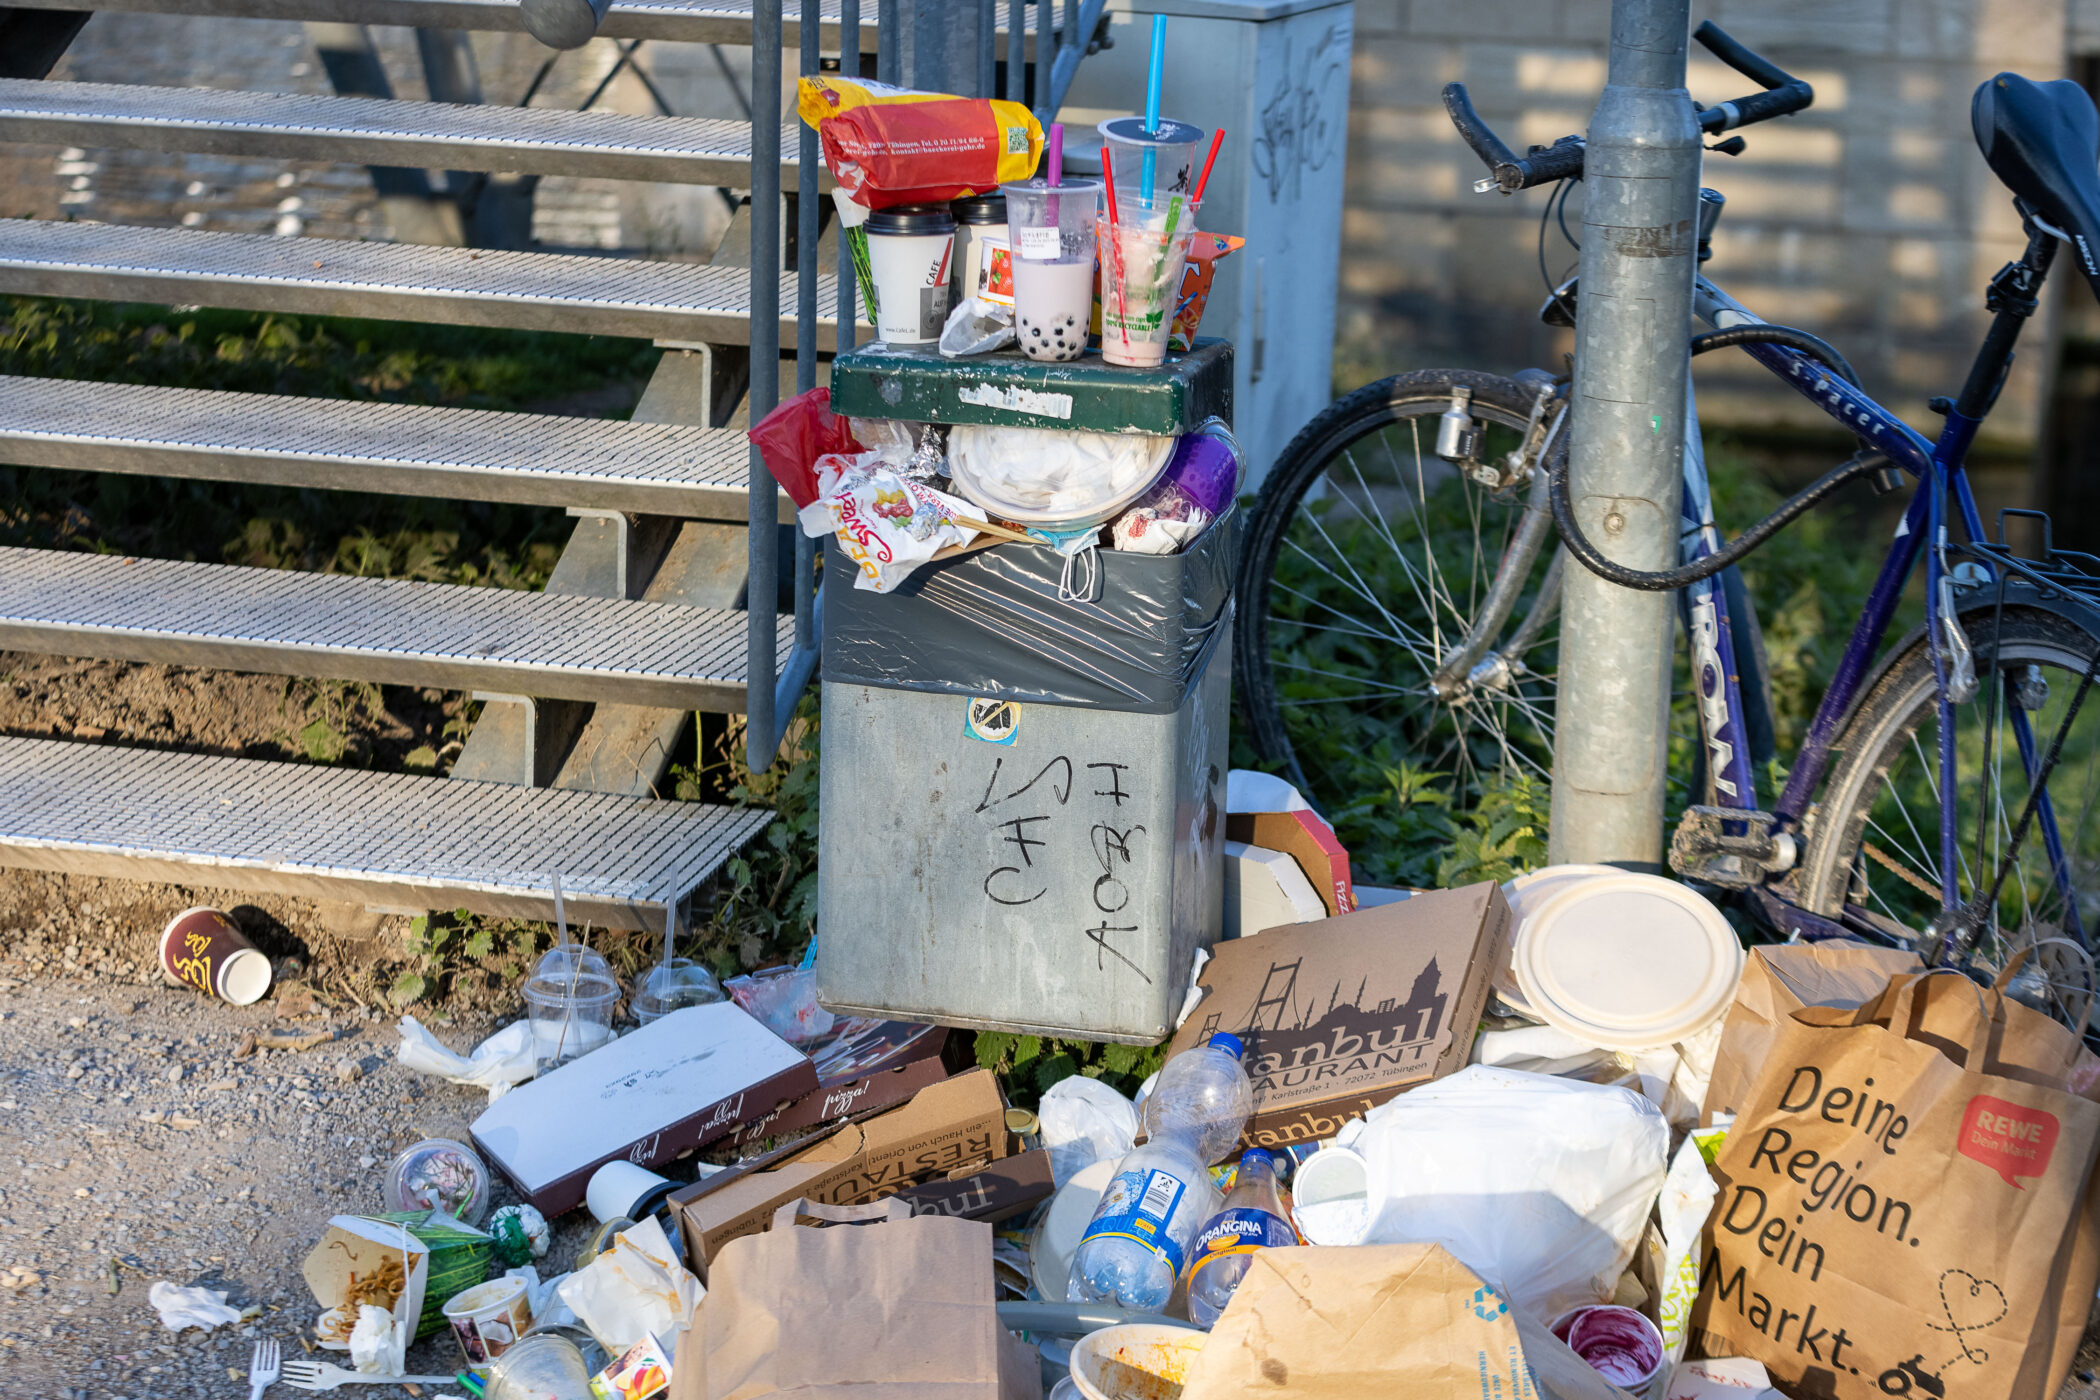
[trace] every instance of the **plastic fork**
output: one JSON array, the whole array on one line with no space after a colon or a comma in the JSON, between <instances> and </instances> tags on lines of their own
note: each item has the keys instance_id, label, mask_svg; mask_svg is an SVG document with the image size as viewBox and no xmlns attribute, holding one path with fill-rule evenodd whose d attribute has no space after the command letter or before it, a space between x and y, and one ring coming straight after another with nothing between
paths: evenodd
<instances>
[{"instance_id":1,"label":"plastic fork","mask_svg":"<svg viewBox=\"0 0 2100 1400\"><path fill-rule=\"evenodd\" d=\"M281 1358L281 1345L275 1338L266 1338L257 1341L253 1350L249 1371L250 1389L250 1400L259 1400L265 1390L280 1378Z\"/></svg>"},{"instance_id":2,"label":"plastic fork","mask_svg":"<svg viewBox=\"0 0 2100 1400\"><path fill-rule=\"evenodd\" d=\"M364 1374L329 1363L297 1358L283 1364L283 1381L296 1389L308 1391L329 1391L345 1384L374 1384L397 1385L408 1383L449 1386L456 1383L455 1375L407 1375L397 1376Z\"/></svg>"}]
</instances>

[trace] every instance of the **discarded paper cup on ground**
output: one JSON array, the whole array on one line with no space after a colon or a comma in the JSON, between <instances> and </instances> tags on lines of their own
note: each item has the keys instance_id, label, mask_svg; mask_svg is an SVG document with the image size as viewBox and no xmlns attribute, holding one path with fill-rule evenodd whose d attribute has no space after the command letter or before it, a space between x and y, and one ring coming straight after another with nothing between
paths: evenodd
<instances>
[{"instance_id":1,"label":"discarded paper cup on ground","mask_svg":"<svg viewBox=\"0 0 2100 1400\"><path fill-rule=\"evenodd\" d=\"M950 309L954 219L945 205L901 205L871 213L865 224L872 277L876 295L876 338L892 346L937 343Z\"/></svg>"},{"instance_id":2,"label":"discarded paper cup on ground","mask_svg":"<svg viewBox=\"0 0 2100 1400\"><path fill-rule=\"evenodd\" d=\"M1362 1243L1370 1224L1368 1165L1359 1154L1345 1147L1322 1148L1298 1166L1292 1180L1293 1214L1298 1230L1308 1244L1327 1246L1352 1246Z\"/></svg>"},{"instance_id":3,"label":"discarded paper cup on ground","mask_svg":"<svg viewBox=\"0 0 2100 1400\"><path fill-rule=\"evenodd\" d=\"M1188 249L1194 230L1194 205L1183 208L1177 229L1172 233L1129 223L1111 224L1104 218L1099 225L1102 356L1108 363L1132 367L1152 367L1162 364Z\"/></svg>"},{"instance_id":4,"label":"discarded paper cup on ground","mask_svg":"<svg viewBox=\"0 0 2100 1400\"><path fill-rule=\"evenodd\" d=\"M486 1371L485 1400L595 1400L590 1385L591 1371L578 1347L563 1336L550 1333L526 1338L504 1352Z\"/></svg>"},{"instance_id":5,"label":"discarded paper cup on ground","mask_svg":"<svg viewBox=\"0 0 2100 1400\"><path fill-rule=\"evenodd\" d=\"M640 1221L650 1216L678 1184L631 1162L615 1159L601 1167L592 1175L586 1189L586 1204L593 1218L601 1223L621 1219Z\"/></svg>"},{"instance_id":6,"label":"discarded paper cup on ground","mask_svg":"<svg viewBox=\"0 0 2100 1400\"><path fill-rule=\"evenodd\" d=\"M164 929L159 943L160 960L166 979L174 985L187 985L237 1005L249 1005L259 1000L268 990L273 976L268 958L251 944L226 913L215 908L198 906L181 912Z\"/></svg>"},{"instance_id":7,"label":"discarded paper cup on ground","mask_svg":"<svg viewBox=\"0 0 2100 1400\"><path fill-rule=\"evenodd\" d=\"M507 1277L490 1280L463 1291L444 1303L442 1311L471 1369L478 1374L486 1374L491 1363L521 1339L533 1321L524 1279Z\"/></svg>"},{"instance_id":8,"label":"discarded paper cup on ground","mask_svg":"<svg viewBox=\"0 0 2100 1400\"><path fill-rule=\"evenodd\" d=\"M1207 1334L1193 1329L1156 1324L1124 1324L1089 1333L1074 1346L1070 1374L1085 1400L1156 1400L1163 1394L1178 1394L1207 1339Z\"/></svg>"},{"instance_id":9,"label":"discarded paper cup on ground","mask_svg":"<svg viewBox=\"0 0 2100 1400\"><path fill-rule=\"evenodd\" d=\"M527 981L522 992L532 1023L536 1060L541 1074L607 1043L611 1038L611 1012L620 992L612 977L585 970L570 976L539 974Z\"/></svg>"},{"instance_id":10,"label":"discarded paper cup on ground","mask_svg":"<svg viewBox=\"0 0 2100 1400\"><path fill-rule=\"evenodd\" d=\"M1662 1335L1654 1323L1636 1309L1615 1305L1597 1305L1574 1309L1554 1322L1550 1330L1613 1386L1645 1398L1662 1371L1665 1350Z\"/></svg>"}]
</instances>

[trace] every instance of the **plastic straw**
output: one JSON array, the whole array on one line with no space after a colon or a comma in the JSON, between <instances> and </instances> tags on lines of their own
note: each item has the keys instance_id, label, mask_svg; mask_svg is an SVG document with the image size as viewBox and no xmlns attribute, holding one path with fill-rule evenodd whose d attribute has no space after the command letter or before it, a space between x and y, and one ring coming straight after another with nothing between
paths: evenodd
<instances>
[{"instance_id":1,"label":"plastic straw","mask_svg":"<svg viewBox=\"0 0 2100 1400\"><path fill-rule=\"evenodd\" d=\"M1109 244L1110 261L1119 269L1122 261L1120 243L1115 231L1119 223L1117 212L1117 200L1113 177L1113 163L1104 147L1103 171L1106 184L1108 216L1111 229ZM1127 342L1127 304L1121 275L1111 272L1109 261L1104 261L1102 274L1105 286L1107 278L1114 276L1119 318L1125 321L1124 335ZM1107 336L1107 328L1104 323L1103 332L1104 344Z\"/></svg>"},{"instance_id":2,"label":"plastic straw","mask_svg":"<svg viewBox=\"0 0 2100 1400\"><path fill-rule=\"evenodd\" d=\"M1153 21L1144 128L1147 136L1157 136L1159 129L1165 29L1165 15L1155 15ZM1140 206L1148 211L1152 206L1152 191L1156 175L1156 148L1148 145L1142 153Z\"/></svg>"},{"instance_id":3,"label":"plastic straw","mask_svg":"<svg viewBox=\"0 0 2100 1400\"><path fill-rule=\"evenodd\" d=\"M1047 160L1048 182L1053 188L1062 184L1064 128L1063 123L1053 123L1050 128L1047 146Z\"/></svg>"},{"instance_id":4,"label":"plastic straw","mask_svg":"<svg viewBox=\"0 0 2100 1400\"><path fill-rule=\"evenodd\" d=\"M1220 127L1213 134L1206 160L1198 179L1188 198L1188 203L1191 208L1200 206L1201 199L1213 166L1219 152L1224 132ZM1182 206L1182 198L1177 195L1171 203L1166 226L1166 233L1170 239L1176 229Z\"/></svg>"}]
</instances>

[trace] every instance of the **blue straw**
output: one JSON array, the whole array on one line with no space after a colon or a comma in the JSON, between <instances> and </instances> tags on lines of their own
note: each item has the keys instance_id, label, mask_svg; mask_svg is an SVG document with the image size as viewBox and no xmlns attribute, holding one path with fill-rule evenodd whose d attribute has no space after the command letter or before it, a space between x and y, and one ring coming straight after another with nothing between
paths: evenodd
<instances>
[{"instance_id":1,"label":"blue straw","mask_svg":"<svg viewBox=\"0 0 2100 1400\"><path fill-rule=\"evenodd\" d=\"M1162 14L1153 16L1152 38L1145 113L1145 131L1148 136L1156 136L1159 130L1164 43L1166 17ZM1156 174L1156 148L1147 145L1142 154L1140 191L1142 208L1149 210L1152 206L1152 192Z\"/></svg>"}]
</instances>

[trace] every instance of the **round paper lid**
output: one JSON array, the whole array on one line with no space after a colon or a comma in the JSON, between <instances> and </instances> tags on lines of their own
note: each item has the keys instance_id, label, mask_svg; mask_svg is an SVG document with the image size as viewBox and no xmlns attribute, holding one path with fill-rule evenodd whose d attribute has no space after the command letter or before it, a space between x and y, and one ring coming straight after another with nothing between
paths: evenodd
<instances>
[{"instance_id":1,"label":"round paper lid","mask_svg":"<svg viewBox=\"0 0 2100 1400\"><path fill-rule=\"evenodd\" d=\"M1524 921L1553 897L1573 884L1595 875L1609 876L1625 873L1612 866L1571 863L1544 867L1515 876L1501 887L1511 909L1515 931L1512 937L1512 947L1521 936ZM1510 1008L1521 1014L1531 1015L1531 1007L1515 976L1513 964L1505 964L1497 968L1491 979L1493 990Z\"/></svg>"},{"instance_id":2,"label":"round paper lid","mask_svg":"<svg viewBox=\"0 0 2100 1400\"><path fill-rule=\"evenodd\" d=\"M1513 969L1533 1015L1590 1043L1626 1050L1667 1045L1697 1031L1727 1010L1746 957L1733 929L1711 903L1686 887L1655 876L1618 872L1589 876L1554 893L1525 919L1516 939Z\"/></svg>"}]
</instances>

